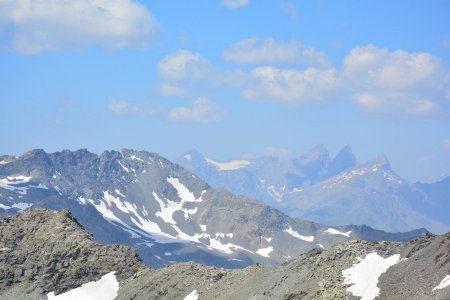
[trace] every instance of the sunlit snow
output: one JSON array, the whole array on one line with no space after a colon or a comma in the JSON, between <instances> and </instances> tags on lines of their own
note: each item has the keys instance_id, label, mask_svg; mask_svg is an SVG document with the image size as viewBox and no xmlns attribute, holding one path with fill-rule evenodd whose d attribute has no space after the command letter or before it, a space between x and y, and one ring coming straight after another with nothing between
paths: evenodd
<instances>
[{"instance_id":1,"label":"sunlit snow","mask_svg":"<svg viewBox=\"0 0 450 300\"><path fill-rule=\"evenodd\" d=\"M258 249L257 251L254 251L258 254L264 257L270 257L270 253L273 251L273 247L272 246L268 246L270 247Z\"/></svg>"},{"instance_id":2,"label":"sunlit snow","mask_svg":"<svg viewBox=\"0 0 450 300\"><path fill-rule=\"evenodd\" d=\"M198 299L198 295L197 290L194 290L183 299L185 300L196 300Z\"/></svg>"},{"instance_id":3,"label":"sunlit snow","mask_svg":"<svg viewBox=\"0 0 450 300\"><path fill-rule=\"evenodd\" d=\"M251 164L251 162L246 160L234 160L227 162L218 162L208 158L205 158L205 159L208 163L213 165L218 169L223 171L234 170L242 168L250 164Z\"/></svg>"},{"instance_id":4,"label":"sunlit snow","mask_svg":"<svg viewBox=\"0 0 450 300\"><path fill-rule=\"evenodd\" d=\"M79 287L59 295L55 295L53 291L47 294L49 300L95 300L99 299L106 300L113 300L118 294L119 288L119 284L116 278L115 271L109 273L105 275L99 280L86 283Z\"/></svg>"},{"instance_id":5,"label":"sunlit snow","mask_svg":"<svg viewBox=\"0 0 450 300\"><path fill-rule=\"evenodd\" d=\"M309 242L313 242L314 240L314 236L305 236L300 234L292 229L290 225L289 228L282 231L286 232L292 236L298 239L300 239Z\"/></svg>"},{"instance_id":6,"label":"sunlit snow","mask_svg":"<svg viewBox=\"0 0 450 300\"><path fill-rule=\"evenodd\" d=\"M342 235L348 237L350 237L350 235L352 231L343 232L333 228L329 228L323 232L326 233L334 235Z\"/></svg>"},{"instance_id":7,"label":"sunlit snow","mask_svg":"<svg viewBox=\"0 0 450 300\"><path fill-rule=\"evenodd\" d=\"M440 289L443 289L449 286L450 286L450 275L446 275L443 280L439 283L439 285L434 288L433 288L432 292L433 291Z\"/></svg>"},{"instance_id":8,"label":"sunlit snow","mask_svg":"<svg viewBox=\"0 0 450 300\"><path fill-rule=\"evenodd\" d=\"M342 271L342 275L344 276L344 284L352 285L346 289L353 295L361 297L362 300L372 300L379 295L380 290L377 286L379 277L390 267L396 264L400 261L400 255L398 254L385 258L374 252L369 254L363 259L358 258L360 261L349 268Z\"/></svg>"}]
</instances>

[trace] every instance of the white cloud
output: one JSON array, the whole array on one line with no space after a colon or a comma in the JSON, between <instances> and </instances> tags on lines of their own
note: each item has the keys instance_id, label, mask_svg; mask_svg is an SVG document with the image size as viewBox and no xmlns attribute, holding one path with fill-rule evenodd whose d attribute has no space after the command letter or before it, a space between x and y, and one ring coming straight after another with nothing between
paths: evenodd
<instances>
[{"instance_id":1,"label":"white cloud","mask_svg":"<svg viewBox=\"0 0 450 300\"><path fill-rule=\"evenodd\" d=\"M339 82L334 69L322 69L308 68L305 70L289 70L270 67L257 67L252 72L255 81L253 85L248 88L243 92L243 97L251 99L267 99L304 104L319 104L327 101L332 97L331 94L337 89Z\"/></svg>"},{"instance_id":2,"label":"white cloud","mask_svg":"<svg viewBox=\"0 0 450 300\"><path fill-rule=\"evenodd\" d=\"M158 70L159 74L164 80L173 81L197 81L202 79L207 78L210 73L211 69L211 65L202 55L186 50L180 50L175 53L168 55L158 63Z\"/></svg>"},{"instance_id":3,"label":"white cloud","mask_svg":"<svg viewBox=\"0 0 450 300\"><path fill-rule=\"evenodd\" d=\"M171 110L169 116L171 120L179 121L198 122L210 122L222 120L223 114L220 108L214 103L205 98L200 98L195 100L192 107L178 107Z\"/></svg>"},{"instance_id":4,"label":"white cloud","mask_svg":"<svg viewBox=\"0 0 450 300\"><path fill-rule=\"evenodd\" d=\"M120 115L134 115L144 117L155 115L158 111L149 103L133 103L121 100L112 99L108 101L107 108L109 112Z\"/></svg>"},{"instance_id":5,"label":"white cloud","mask_svg":"<svg viewBox=\"0 0 450 300\"><path fill-rule=\"evenodd\" d=\"M31 1L27 0L1 0L0 5L0 25L11 27L10 39L8 42L15 51L22 54L32 54L47 51L55 51L65 49L81 49L94 45L98 45L113 49L130 46L145 46L158 25L151 13L140 3L130 0L84 0L70 1L48 0Z\"/></svg>"},{"instance_id":6,"label":"white cloud","mask_svg":"<svg viewBox=\"0 0 450 300\"><path fill-rule=\"evenodd\" d=\"M297 19L299 14L298 9L295 3L291 1L286 1L282 3L280 7L283 12L292 19Z\"/></svg>"},{"instance_id":7,"label":"white cloud","mask_svg":"<svg viewBox=\"0 0 450 300\"><path fill-rule=\"evenodd\" d=\"M162 83L159 87L159 89L160 93L166 96L170 96L183 97L188 95L187 91L185 91L182 87L172 84L166 83Z\"/></svg>"},{"instance_id":8,"label":"white cloud","mask_svg":"<svg viewBox=\"0 0 450 300\"><path fill-rule=\"evenodd\" d=\"M250 2L250 0L221 0L222 5L223 5L231 9L234 9L242 7L248 5Z\"/></svg>"},{"instance_id":9,"label":"white cloud","mask_svg":"<svg viewBox=\"0 0 450 300\"><path fill-rule=\"evenodd\" d=\"M441 62L438 58L427 53L411 53L401 50L391 52L386 49L378 48L372 45L354 48L345 59L342 74L345 84L355 101L364 111L385 117L398 118L450 118L450 71L444 68Z\"/></svg>"},{"instance_id":10,"label":"white cloud","mask_svg":"<svg viewBox=\"0 0 450 300\"><path fill-rule=\"evenodd\" d=\"M444 139L443 142L443 146L448 149L450 149L450 139Z\"/></svg>"},{"instance_id":11,"label":"white cloud","mask_svg":"<svg viewBox=\"0 0 450 300\"><path fill-rule=\"evenodd\" d=\"M278 41L272 38L259 39L255 38L248 38L250 39L243 40L234 44L223 53L223 57L227 60L237 63L248 64L263 64L294 63L303 64L312 66L329 67L329 61L324 53L316 50L312 47L301 43L295 40L285 41Z\"/></svg>"}]
</instances>

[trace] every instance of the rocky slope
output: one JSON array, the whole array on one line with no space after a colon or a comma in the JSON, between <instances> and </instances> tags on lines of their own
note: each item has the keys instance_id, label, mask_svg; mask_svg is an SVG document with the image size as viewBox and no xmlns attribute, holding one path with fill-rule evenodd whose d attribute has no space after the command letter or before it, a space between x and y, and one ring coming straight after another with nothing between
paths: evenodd
<instances>
[{"instance_id":1,"label":"rocky slope","mask_svg":"<svg viewBox=\"0 0 450 300\"><path fill-rule=\"evenodd\" d=\"M243 269L225 269L193 263L179 263L160 269L150 269L142 265L135 252L126 246L97 245L67 211L57 212L40 209L33 209L11 217L0 219L0 271L0 299L46 299L48 294L53 300L53 291L57 294L75 292L74 288L101 280L108 274L115 271L117 276L112 278L118 283L117 291L106 299L295 299L375 299L421 299L450 299L450 281L447 285L444 280L450 273L450 233L442 236L427 235L405 243L391 242L371 242L352 240L332 247L326 250L314 249L282 264L272 267L253 265Z\"/></svg>"},{"instance_id":2,"label":"rocky slope","mask_svg":"<svg viewBox=\"0 0 450 300\"><path fill-rule=\"evenodd\" d=\"M436 233L442 233L450 230L448 198L450 194L450 178L431 184L419 184L410 185L393 171L387 159L382 155L373 160L363 164L358 164L350 146L346 146L332 159L324 146L317 146L298 158L281 160L275 157L263 157L258 159L221 162L203 156L195 150L183 154L176 162L208 182L215 188L226 188L234 193L260 199L293 217L298 217L324 224L337 225L355 224L360 225L364 224L387 231L405 231L422 227Z\"/></svg>"},{"instance_id":3,"label":"rocky slope","mask_svg":"<svg viewBox=\"0 0 450 300\"><path fill-rule=\"evenodd\" d=\"M44 207L57 210L68 208L84 227L92 233L97 241L104 243L119 243L135 246L146 264L155 267L160 267L177 262L194 260L201 263L232 268L241 268L256 262L267 264L280 263L314 248L328 248L334 244L354 238L370 240L384 239L393 240L403 240L423 234L425 229L403 234L388 234L362 226L329 227L316 223L292 218L255 200L240 196L235 196L224 190L213 189L188 171L156 154L125 149L120 151L106 151L99 156L84 150L59 152L48 154L41 150L33 150L19 157L4 157L0 166L0 214L12 214L29 207Z\"/></svg>"},{"instance_id":4,"label":"rocky slope","mask_svg":"<svg viewBox=\"0 0 450 300\"><path fill-rule=\"evenodd\" d=\"M99 245L90 234L86 232L67 210L57 212L44 209L24 211L13 217L5 217L0 220L0 299L17 299L53 291L57 293L78 287L83 283L91 281L111 271L117 271L116 275L122 279L128 278L144 266L134 249L121 245Z\"/></svg>"}]
</instances>

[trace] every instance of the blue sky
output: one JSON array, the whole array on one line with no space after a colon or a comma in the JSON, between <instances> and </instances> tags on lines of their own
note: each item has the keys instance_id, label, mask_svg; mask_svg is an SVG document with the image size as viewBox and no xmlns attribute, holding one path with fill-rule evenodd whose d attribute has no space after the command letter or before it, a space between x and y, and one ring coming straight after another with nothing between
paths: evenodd
<instances>
[{"instance_id":1,"label":"blue sky","mask_svg":"<svg viewBox=\"0 0 450 300\"><path fill-rule=\"evenodd\" d=\"M36 147L50 152L66 149L86 148L98 153L108 149L133 148L156 152L171 159L192 148L218 160L257 156L267 153L295 157L317 144L324 144L334 156L345 144L351 144L359 161L364 162L383 152L399 174L409 180L434 180L443 174L450 175L450 1L256 1L252 0L166 1L94 0L59 1L0 0L0 98L1 110L0 153L17 155Z\"/></svg>"}]
</instances>

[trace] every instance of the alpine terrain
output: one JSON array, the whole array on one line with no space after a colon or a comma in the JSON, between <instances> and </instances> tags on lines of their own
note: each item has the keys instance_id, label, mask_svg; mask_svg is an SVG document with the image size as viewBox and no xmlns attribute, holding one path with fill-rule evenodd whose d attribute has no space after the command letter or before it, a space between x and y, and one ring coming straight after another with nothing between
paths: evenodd
<instances>
[{"instance_id":1,"label":"alpine terrain","mask_svg":"<svg viewBox=\"0 0 450 300\"><path fill-rule=\"evenodd\" d=\"M325 146L317 146L296 159L282 159L270 156L249 160L236 160L221 162L203 156L196 150L189 151L178 158L176 162L207 182L214 188L225 188L236 194L260 199L293 217L298 217L321 223L337 226L349 224L366 225L392 232L410 230L423 227L435 233L443 233L450 230L449 205L448 197L450 190L450 177L433 184L410 184L393 171L387 158L382 155L366 163L359 164L349 145L345 146L335 157L331 157Z\"/></svg>"},{"instance_id":2,"label":"alpine terrain","mask_svg":"<svg viewBox=\"0 0 450 300\"><path fill-rule=\"evenodd\" d=\"M326 226L318 223L290 217L256 200L234 195L224 189L212 189L204 182L183 168L154 153L124 149L120 151L106 151L99 155L84 150L58 152L49 154L41 150L32 150L19 157L0 156L0 215L11 215L28 208L43 207L55 210L68 209L87 230L92 233L97 242L106 244L113 243L125 244L135 247L146 264L153 267L160 267L182 261L194 261L205 264L233 268L241 268L257 262L269 265L284 262L313 249L320 248L328 249L335 244L354 239L361 239L370 241L383 240L405 241L426 234L425 228L405 233L388 233L365 226Z\"/></svg>"}]
</instances>

